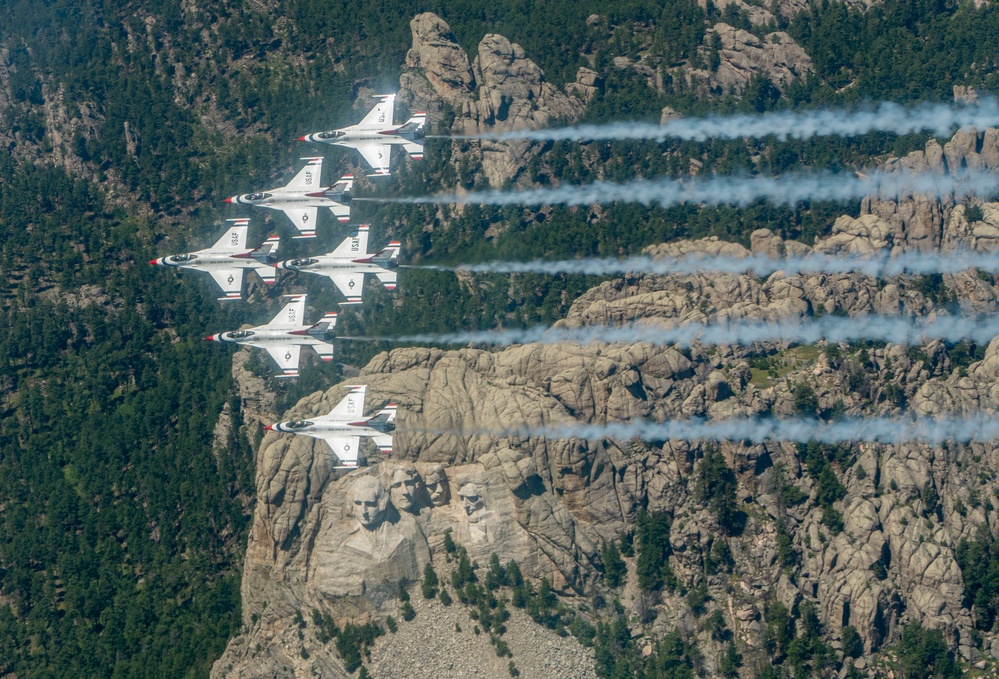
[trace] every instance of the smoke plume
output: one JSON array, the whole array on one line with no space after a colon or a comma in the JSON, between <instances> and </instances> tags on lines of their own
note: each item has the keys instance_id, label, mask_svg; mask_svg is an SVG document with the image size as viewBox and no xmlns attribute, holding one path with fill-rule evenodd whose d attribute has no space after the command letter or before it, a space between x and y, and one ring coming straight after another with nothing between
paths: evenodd
<instances>
[{"instance_id":1,"label":"smoke plume","mask_svg":"<svg viewBox=\"0 0 999 679\"><path fill-rule=\"evenodd\" d=\"M774 136L781 140L831 136L849 137L880 131L902 135L928 131L939 137L949 137L956 129L972 127L982 129L999 125L999 101L989 97L973 107L944 104L925 104L909 109L894 103L885 102L870 110L827 110L775 112L755 115L745 114L673 119L663 125L629 122L622 122L599 125L582 125L557 129L523 130L476 135L464 135L449 138L467 139L554 141L641 140L660 142L670 139L701 141L712 139L731 139Z\"/></svg>"},{"instance_id":2,"label":"smoke plume","mask_svg":"<svg viewBox=\"0 0 999 679\"><path fill-rule=\"evenodd\" d=\"M854 174L823 172L792 174L779 177L741 177L719 176L678 180L670 178L639 179L623 184L601 181L586 184L512 191L492 190L396 198L368 198L364 200L413 204L559 205L586 205L616 202L631 202L668 207L684 203L745 206L762 199L775 205L793 206L806 201L854 201L870 195L879 195L890 198L919 194L934 197L961 196L970 194L989 195L999 189L999 176L983 171L969 171L958 176L946 176L922 173L900 172L887 173L876 171L869 174Z\"/></svg>"},{"instance_id":3,"label":"smoke plume","mask_svg":"<svg viewBox=\"0 0 999 679\"><path fill-rule=\"evenodd\" d=\"M760 443L767 441L816 442L827 444L858 442L893 444L920 442L936 445L949 441L960 443L993 441L999 439L999 419L993 415L983 414L964 418L887 418L883 417L857 418L831 422L822 422L812 419L741 418L713 421L695 419L658 422L639 420L601 424L576 423L540 426L519 425L489 433L496 435L527 437L573 438L597 441L605 439L620 440L639 439L649 441L684 440L741 441Z\"/></svg>"},{"instance_id":4,"label":"smoke plume","mask_svg":"<svg viewBox=\"0 0 999 679\"><path fill-rule=\"evenodd\" d=\"M980 319L966 316L939 316L932 320L904 317L870 316L854 317L824 316L814 319L788 318L767 322L732 320L707 323L689 323L675 327L665 327L648 322L613 326L587 326L578 328L538 327L523 329L500 329L432 334L419 334L389 337L344 337L340 339L438 344L482 344L498 346L533 343L624 344L645 343L661 346L673 345L687 347L694 344L747 346L757 342L780 342L810 344L820 341L832 343L866 341L913 345L935 340L954 342L967 339L986 344L999 334L999 316Z\"/></svg>"},{"instance_id":5,"label":"smoke plume","mask_svg":"<svg viewBox=\"0 0 999 679\"><path fill-rule=\"evenodd\" d=\"M789 276L799 274L833 274L855 272L871 277L884 278L901 275L951 274L970 269L999 271L999 252L982 253L959 250L946 253L906 252L891 258L886 250L869 255L850 254L837 256L819 253L796 257L773 258L758 254L742 257L693 253L675 258L637 256L626 258L592 258L554 261L536 260L527 262L503 261L453 266L417 265L407 267L449 271L464 271L475 273L573 274L602 276L628 273L662 275L676 274L687 275L702 273L749 274L764 277L779 271Z\"/></svg>"}]
</instances>

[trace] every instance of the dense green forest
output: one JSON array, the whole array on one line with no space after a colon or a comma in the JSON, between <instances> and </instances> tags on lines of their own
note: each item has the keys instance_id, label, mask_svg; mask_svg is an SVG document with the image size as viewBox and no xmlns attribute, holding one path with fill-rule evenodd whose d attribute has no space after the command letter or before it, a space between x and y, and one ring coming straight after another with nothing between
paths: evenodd
<instances>
[{"instance_id":1,"label":"dense green forest","mask_svg":"<svg viewBox=\"0 0 999 679\"><path fill-rule=\"evenodd\" d=\"M0 675L35 676L204 676L240 624L239 571L254 494L253 443L239 435L239 402L231 393L230 353L200 341L205 333L269 319L281 290L255 293L255 304L219 305L208 281L145 267L149 257L213 241L221 219L220 198L289 177L298 156L310 154L294 137L359 115L361 91L394 91L410 40L411 4L386 0L293 0L275 8L259 3L108 2L3 0L0 4L0 62L11 100L0 99L6 153L0 154L0 264L7 281L0 328L3 416L0 426ZM483 34L495 32L521 44L557 86L572 80L589 53L606 82L585 113L585 120L657 119L663 105L691 114L848 104L888 99L905 103L949 99L954 83L995 91L999 7L933 0L887 0L866 13L826 0L765 30L787 29L813 59L818 73L781 94L763 79L745 96L700 97L672 77L664 92L653 92L639 75L609 67L612 57L645 55L672 73L695 55L707 25L722 20L749 28L739 11L683 0L506 2L431 0L420 7L442 15L471 56ZM828 229L834 216L857 209L852 205L728 208L607 206L598 220L583 209L468 208L459 214L427 207L366 203L357 217L375 223L374 242L400 237L412 261L436 262L627 254L666 239L718 235L744 242L761 225L806 242ZM685 173L691 157L700 157L709 171L778 173L801 167L845 168L922 146L928 137L872 134L857 138L779 141L549 144L529 162L527 180L541 184ZM375 291L363 307L343 313L346 335L548 323L596 281L579 277L477 278L472 291L446 272L406 270L397 296ZM482 182L474 168L461 169L443 143L386 186L361 191L414 194ZM72 128L72 150L82 164L77 177L49 161L55 136L43 107L58 100L69 111L88 110L87 123ZM594 632L605 677L639 662L615 621ZM279 386L282 405L339 378L338 366L309 365L297 383ZM651 676L686 676L693 664L682 642L666 638L648 663L676 669ZM776 615L775 648L798 667L824 658L817 631L791 651ZM341 342L339 361L360 365L383 346ZM309 280L310 314L334 308L335 298L327 286ZM236 423L229 440L213 446L213 428L227 401ZM993 563L991 542L966 547L964 563ZM254 238L285 224L254 214ZM669 574L649 569L649 587L669 586ZM355 159L331 151L329 173ZM327 224L320 233L328 244L343 234ZM984 597L988 583L974 583L971 597ZM640 556L656 543L651 538L639 537ZM289 254L304 253L309 244L287 244Z\"/></svg>"}]
</instances>

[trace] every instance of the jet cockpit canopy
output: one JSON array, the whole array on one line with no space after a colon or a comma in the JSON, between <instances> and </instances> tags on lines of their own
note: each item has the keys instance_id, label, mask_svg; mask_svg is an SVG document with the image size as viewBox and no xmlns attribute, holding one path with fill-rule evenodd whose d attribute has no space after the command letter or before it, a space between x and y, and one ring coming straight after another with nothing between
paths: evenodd
<instances>
[{"instance_id":1,"label":"jet cockpit canopy","mask_svg":"<svg viewBox=\"0 0 999 679\"><path fill-rule=\"evenodd\" d=\"M195 254L180 254L168 257L168 261L176 263L184 263L192 261L199 257Z\"/></svg>"},{"instance_id":2,"label":"jet cockpit canopy","mask_svg":"<svg viewBox=\"0 0 999 679\"><path fill-rule=\"evenodd\" d=\"M345 136L344 132L336 130L331 131L327 131L323 132L317 134L316 137L323 140L336 139Z\"/></svg>"},{"instance_id":3,"label":"jet cockpit canopy","mask_svg":"<svg viewBox=\"0 0 999 679\"><path fill-rule=\"evenodd\" d=\"M247 338L252 336L256 333L250 330L241 330L228 333L228 337L231 339L238 340Z\"/></svg>"},{"instance_id":4,"label":"jet cockpit canopy","mask_svg":"<svg viewBox=\"0 0 999 679\"><path fill-rule=\"evenodd\" d=\"M251 201L258 201L263 200L270 197L270 194L263 192L257 192L246 195L246 200Z\"/></svg>"},{"instance_id":5,"label":"jet cockpit canopy","mask_svg":"<svg viewBox=\"0 0 999 679\"><path fill-rule=\"evenodd\" d=\"M292 421L285 424L285 428L291 430L299 430L304 429L313 425L314 423L310 421L306 420L295 420L297 421Z\"/></svg>"},{"instance_id":6,"label":"jet cockpit canopy","mask_svg":"<svg viewBox=\"0 0 999 679\"><path fill-rule=\"evenodd\" d=\"M313 258L308 258L304 259L298 259L290 261L290 265L297 268L304 268L312 265L318 262L320 260Z\"/></svg>"}]
</instances>

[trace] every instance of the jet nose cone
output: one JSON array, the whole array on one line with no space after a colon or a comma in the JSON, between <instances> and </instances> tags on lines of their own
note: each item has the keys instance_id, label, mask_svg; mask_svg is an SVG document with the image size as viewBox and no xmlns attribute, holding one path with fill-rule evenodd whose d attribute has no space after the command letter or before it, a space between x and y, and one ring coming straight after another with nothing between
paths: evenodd
<instances>
[{"instance_id":1,"label":"jet nose cone","mask_svg":"<svg viewBox=\"0 0 999 679\"><path fill-rule=\"evenodd\" d=\"M215 335L211 335L213 336L209 336L202 338L206 341L215 341Z\"/></svg>"},{"instance_id":2,"label":"jet nose cone","mask_svg":"<svg viewBox=\"0 0 999 679\"><path fill-rule=\"evenodd\" d=\"M232 204L234 202L233 198L226 198L223 202L228 204Z\"/></svg>"},{"instance_id":3,"label":"jet nose cone","mask_svg":"<svg viewBox=\"0 0 999 679\"><path fill-rule=\"evenodd\" d=\"M149 265L155 265L159 264L159 260L157 259L153 259L149 261Z\"/></svg>"},{"instance_id":4,"label":"jet nose cone","mask_svg":"<svg viewBox=\"0 0 999 679\"><path fill-rule=\"evenodd\" d=\"M297 138L297 141L307 141L307 136L302 136Z\"/></svg>"},{"instance_id":5,"label":"jet nose cone","mask_svg":"<svg viewBox=\"0 0 999 679\"><path fill-rule=\"evenodd\" d=\"M274 426L269 424L270 425L267 425L263 428L267 431L274 431Z\"/></svg>"}]
</instances>

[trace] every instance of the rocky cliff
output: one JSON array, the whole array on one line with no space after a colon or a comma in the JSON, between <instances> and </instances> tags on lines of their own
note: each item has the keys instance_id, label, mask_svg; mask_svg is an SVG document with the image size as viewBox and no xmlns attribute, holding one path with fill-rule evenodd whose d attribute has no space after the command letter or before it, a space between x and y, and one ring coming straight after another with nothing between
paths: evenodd
<instances>
[{"instance_id":1,"label":"rocky cliff","mask_svg":"<svg viewBox=\"0 0 999 679\"><path fill-rule=\"evenodd\" d=\"M447 23L431 12L417 15L411 22L413 42L406 59L407 72L401 78L402 97L414 106L440 112L442 103L452 108L455 117L451 131L457 134L474 134L546 127L556 122L573 122L583 112L583 102L594 89L596 74L588 69L580 69L579 79L563 92L546 81L540 68L528 58L520 46L499 35L489 34L482 39L472 63L458 44ZM505 142L482 140L473 142L485 175L494 187L518 177L532 148L527 141Z\"/></svg>"},{"instance_id":2,"label":"rocky cliff","mask_svg":"<svg viewBox=\"0 0 999 679\"><path fill-rule=\"evenodd\" d=\"M703 46L697 51L701 62L707 64L706 68L692 68L685 74L690 83L704 83L711 92L741 94L752 78L757 75L765 76L782 92L796 79L814 72L812 61L802 48L786 33L781 31L769 33L759 37L745 30L739 29L725 23L718 23L706 31Z\"/></svg>"},{"instance_id":3,"label":"rocky cliff","mask_svg":"<svg viewBox=\"0 0 999 679\"><path fill-rule=\"evenodd\" d=\"M215 666L215 676L282 676L311 671L338 677L343 665L331 647L318 642L311 627L293 623L296 613L315 609L343 621L398 615L397 584L418 581L428 561L445 574L455 566L441 556L446 533L483 566L493 553L518 563L526 577L550 581L574 609L600 616L599 602L620 596L641 644L675 628L701 647L705 672L718 674L726 642L706 628L684 593L704 583L711 610L717 610L747 661L765 662L767 611L777 601L792 609L812 601L827 637L835 641L848 624L858 630L864 649L855 666L872 676L887 676L878 654L910 620L941 630L966 661L986 667L991 638L978 645L954 549L981 526L999 526L999 508L984 500L999 491L994 475L999 448L983 444L945 446L858 444L843 447L820 474L805 447L787 443L598 441L487 434L515 422L531 428L562 423L735 416L966 414L999 407L999 340L964 356L950 344L799 347L767 342L744 348L696 346L689 351L645 345L519 345L500 350L405 348L377 356L352 383L367 383L371 409L390 399L401 405L395 455L345 478L336 473L324 444L268 432L258 450L258 501L243 580L244 632ZM937 315L994 312L999 288L991 276L972 271L944 276L935 288L920 278L875 279L860 274L627 276L602 283L579 298L561 324L572 327L638 321L672 325L730 318L769 319L827 314ZM999 231L999 203L979 204L981 219L968 223L966 205L925 197L881 197L866 200L860 217L840 217L829 236L809 246L757 230L749 248L715 239L666 243L647 250L655 258L700 253L744 256L966 248L992 251ZM614 590L602 577L601 546L632 530L641 509L668 514L672 591L642 591L631 557L623 586ZM422 633L447 636L446 647L472 658L483 640L449 633L453 621L466 630L473 622L463 611L421 603L418 621L375 643L370 667L375 676L422 676L398 669L423 657L416 641ZM528 675L579 676L588 651L519 618L509 626L515 658ZM941 172L977 164L995 167L996 131L966 132L888 164ZM726 528L699 486L716 448L736 479L741 530ZM287 417L326 413L346 390L344 384L300 401ZM445 664L433 659L439 677L496 673L493 665ZM382 507L375 522L351 509L360 497ZM523 641L535 632L550 648L549 665ZM730 555L727 568L706 567L720 553ZM829 496L830 472L841 491Z\"/></svg>"}]
</instances>

